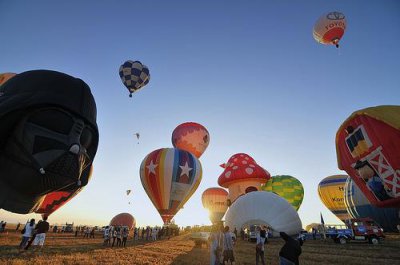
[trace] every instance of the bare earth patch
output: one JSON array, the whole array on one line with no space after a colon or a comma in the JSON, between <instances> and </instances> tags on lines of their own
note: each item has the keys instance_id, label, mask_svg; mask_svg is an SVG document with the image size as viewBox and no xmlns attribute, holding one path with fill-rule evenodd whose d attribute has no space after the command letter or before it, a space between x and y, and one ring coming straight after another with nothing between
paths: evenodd
<instances>
[{"instance_id":1,"label":"bare earth patch","mask_svg":"<svg viewBox=\"0 0 400 265\"><path fill-rule=\"evenodd\" d=\"M207 247L195 247L194 242L190 240L188 235L183 235L154 242L143 241L135 242L130 238L126 248L106 247L102 245L103 240L99 234L96 239L84 239L80 237L75 238L72 234L59 234L49 233L46 239L45 246L42 252L35 252L31 249L19 254L18 247L20 240L20 234L12 231L0 234L0 264L36 264L40 265L45 264L145 264L164 265L168 264L179 265L192 264L196 265L209 264L209 251ZM391 234L381 245L371 245L364 243L351 243L344 245L339 245L329 241L309 240L303 245L300 263L308 265L319 264L345 265L358 264L367 265L400 264L400 235ZM236 264L243 265L255 264L255 244L239 240L235 247ZM266 258L267 264L278 264L278 253L283 244L282 239L270 239L266 249Z\"/></svg>"}]
</instances>

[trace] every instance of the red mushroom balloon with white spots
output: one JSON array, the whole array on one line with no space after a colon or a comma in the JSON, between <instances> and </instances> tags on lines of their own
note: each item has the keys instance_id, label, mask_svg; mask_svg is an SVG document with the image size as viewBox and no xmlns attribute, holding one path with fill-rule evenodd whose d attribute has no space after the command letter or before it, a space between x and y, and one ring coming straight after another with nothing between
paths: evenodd
<instances>
[{"instance_id":1,"label":"red mushroom balloon with white spots","mask_svg":"<svg viewBox=\"0 0 400 265\"><path fill-rule=\"evenodd\" d=\"M250 156L244 153L239 153L234 155L229 159L227 163L220 165L225 169L218 179L218 184L223 187L229 189L228 201L228 205L234 202L238 197L242 195L253 191L257 191L261 190L261 185L265 184L269 180L271 176L269 172L257 164L254 159Z\"/></svg>"}]
</instances>

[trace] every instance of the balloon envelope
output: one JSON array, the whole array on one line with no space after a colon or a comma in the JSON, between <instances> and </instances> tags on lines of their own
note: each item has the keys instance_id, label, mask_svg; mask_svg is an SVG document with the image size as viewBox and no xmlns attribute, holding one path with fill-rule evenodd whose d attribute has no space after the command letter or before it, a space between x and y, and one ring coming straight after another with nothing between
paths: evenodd
<instances>
[{"instance_id":1,"label":"balloon envelope","mask_svg":"<svg viewBox=\"0 0 400 265\"><path fill-rule=\"evenodd\" d=\"M397 224L400 224L400 208L379 208L370 204L366 197L356 185L352 179L348 178L344 188L345 196L345 204L349 213L352 218L363 218L368 217L372 219L377 223L383 228L385 232L398 232L397 228Z\"/></svg>"},{"instance_id":2,"label":"balloon envelope","mask_svg":"<svg viewBox=\"0 0 400 265\"><path fill-rule=\"evenodd\" d=\"M194 122L187 122L179 125L175 128L172 134L172 143L174 147L190 152L198 158L202 155L208 146L209 145L210 137L209 133L206 128L202 125Z\"/></svg>"},{"instance_id":3,"label":"balloon envelope","mask_svg":"<svg viewBox=\"0 0 400 265\"><path fill-rule=\"evenodd\" d=\"M126 226L130 229L134 228L136 224L135 218L130 214L128 213L121 213L115 216L114 216L110 222L110 225L113 226Z\"/></svg>"},{"instance_id":4,"label":"balloon envelope","mask_svg":"<svg viewBox=\"0 0 400 265\"><path fill-rule=\"evenodd\" d=\"M75 187L69 190L61 191L50 192L44 196L43 200L39 206L35 211L35 213L39 213L45 216L48 216L57 210L68 202L79 193L83 190L84 186L78 186L80 187ZM84 176L82 177L86 178L85 182L88 183L92 175L93 169L93 165L92 165L88 173L84 171Z\"/></svg>"},{"instance_id":5,"label":"balloon envelope","mask_svg":"<svg viewBox=\"0 0 400 265\"><path fill-rule=\"evenodd\" d=\"M337 12L329 12L329 13L322 15L315 24L313 30L313 36L316 41L323 44L330 44L338 46L338 44L344 33L346 28L346 22L344 14Z\"/></svg>"},{"instance_id":6,"label":"balloon envelope","mask_svg":"<svg viewBox=\"0 0 400 265\"><path fill-rule=\"evenodd\" d=\"M140 89L146 85L147 85L150 79L150 73L148 67L144 65L139 61L133 61L129 60L122 64L119 69L119 73L121 80L130 92L131 94Z\"/></svg>"},{"instance_id":7,"label":"balloon envelope","mask_svg":"<svg viewBox=\"0 0 400 265\"><path fill-rule=\"evenodd\" d=\"M33 212L46 194L57 191L71 191L87 184L87 175L97 151L98 141L98 132L96 120L96 105L88 85L80 79L59 72L46 70L34 70L21 73L16 75L0 86L0 116L0 208L16 213L24 214Z\"/></svg>"},{"instance_id":8,"label":"balloon envelope","mask_svg":"<svg viewBox=\"0 0 400 265\"><path fill-rule=\"evenodd\" d=\"M337 132L336 137L336 148L338 164L339 168L346 171L370 202L372 204L379 207L400 208L400 106L377 106L356 111L343 123Z\"/></svg>"},{"instance_id":9,"label":"balloon envelope","mask_svg":"<svg viewBox=\"0 0 400 265\"><path fill-rule=\"evenodd\" d=\"M1 85L16 75L15 73L0 73L0 85Z\"/></svg>"},{"instance_id":10,"label":"balloon envelope","mask_svg":"<svg viewBox=\"0 0 400 265\"><path fill-rule=\"evenodd\" d=\"M165 223L169 223L174 216L183 206L196 190L200 183L202 176L202 170L200 162L193 154L186 151L175 148L162 148L152 152L143 159L140 169L140 175L142 184L146 192Z\"/></svg>"},{"instance_id":11,"label":"balloon envelope","mask_svg":"<svg viewBox=\"0 0 400 265\"><path fill-rule=\"evenodd\" d=\"M318 187L318 193L321 200L326 207L343 222L351 218L347 211L346 207L344 203L344 186L348 177L347 175L335 175L324 178L319 184Z\"/></svg>"},{"instance_id":12,"label":"balloon envelope","mask_svg":"<svg viewBox=\"0 0 400 265\"><path fill-rule=\"evenodd\" d=\"M262 190L276 193L277 194L285 199L294 207L297 212L303 200L304 195L304 191L303 186L299 180L291 176L287 175L281 175L279 176L274 176L270 179L269 179L267 183L261 187Z\"/></svg>"},{"instance_id":13,"label":"balloon envelope","mask_svg":"<svg viewBox=\"0 0 400 265\"><path fill-rule=\"evenodd\" d=\"M202 201L203 207L209 210L209 217L211 221L213 224L219 222L225 214L226 211L228 207L227 203L228 193L227 191L221 188L217 187L212 187L214 188L209 188L204 191L202 195Z\"/></svg>"},{"instance_id":14,"label":"balloon envelope","mask_svg":"<svg viewBox=\"0 0 400 265\"><path fill-rule=\"evenodd\" d=\"M302 223L295 209L283 198L271 192L257 191L248 193L238 198L227 211L225 218L226 223L232 232L235 228L239 230L244 227L255 225L268 225L272 230L273 236L279 236L279 232L285 232L290 235L298 234L302 228Z\"/></svg>"}]
</instances>

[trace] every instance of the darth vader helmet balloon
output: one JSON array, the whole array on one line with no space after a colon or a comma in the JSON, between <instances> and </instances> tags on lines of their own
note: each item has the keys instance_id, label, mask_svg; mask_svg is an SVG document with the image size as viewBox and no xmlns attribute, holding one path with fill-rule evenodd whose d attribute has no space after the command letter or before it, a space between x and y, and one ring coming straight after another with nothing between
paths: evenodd
<instances>
[{"instance_id":1,"label":"darth vader helmet balloon","mask_svg":"<svg viewBox=\"0 0 400 265\"><path fill-rule=\"evenodd\" d=\"M96 105L88 85L81 80L59 72L44 70L36 70L22 73L15 76L0 86L0 208L17 213L26 213L34 211L48 192L76 189L87 184L91 165L96 154L98 143L98 131L96 121Z\"/></svg>"}]
</instances>

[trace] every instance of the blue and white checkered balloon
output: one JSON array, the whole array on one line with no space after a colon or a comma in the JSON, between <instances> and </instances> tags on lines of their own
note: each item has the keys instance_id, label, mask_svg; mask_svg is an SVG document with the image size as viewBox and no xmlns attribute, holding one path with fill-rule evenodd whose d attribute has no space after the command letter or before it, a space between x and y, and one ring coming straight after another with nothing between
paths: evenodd
<instances>
[{"instance_id":1,"label":"blue and white checkered balloon","mask_svg":"<svg viewBox=\"0 0 400 265\"><path fill-rule=\"evenodd\" d=\"M119 74L123 83L127 87L130 92L130 98L134 92L140 89L146 85L147 85L150 79L150 75L148 67L144 65L139 61L133 61L129 60L120 66L119 70Z\"/></svg>"}]
</instances>

